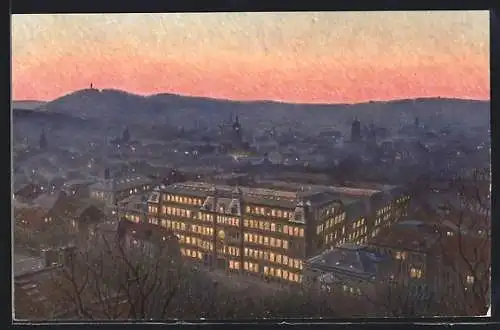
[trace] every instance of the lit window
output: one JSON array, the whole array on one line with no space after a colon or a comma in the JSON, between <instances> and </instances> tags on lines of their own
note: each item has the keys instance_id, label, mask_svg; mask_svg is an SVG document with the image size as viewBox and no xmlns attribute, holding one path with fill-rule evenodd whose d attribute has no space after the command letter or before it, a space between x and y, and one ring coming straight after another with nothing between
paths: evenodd
<instances>
[{"instance_id":1,"label":"lit window","mask_svg":"<svg viewBox=\"0 0 500 330\"><path fill-rule=\"evenodd\" d=\"M269 256L269 258L271 262L275 262L276 255L274 255L276 254L271 252Z\"/></svg>"},{"instance_id":2,"label":"lit window","mask_svg":"<svg viewBox=\"0 0 500 330\"><path fill-rule=\"evenodd\" d=\"M276 230L276 224L275 223L271 223L270 227L272 232L275 232Z\"/></svg>"},{"instance_id":3,"label":"lit window","mask_svg":"<svg viewBox=\"0 0 500 330\"><path fill-rule=\"evenodd\" d=\"M413 278L421 278L422 276L422 271L420 269L412 268L410 270L410 276Z\"/></svg>"},{"instance_id":4,"label":"lit window","mask_svg":"<svg viewBox=\"0 0 500 330\"><path fill-rule=\"evenodd\" d=\"M283 256L283 263L284 265L288 265L288 257L287 256Z\"/></svg>"},{"instance_id":5,"label":"lit window","mask_svg":"<svg viewBox=\"0 0 500 330\"><path fill-rule=\"evenodd\" d=\"M469 275L468 274L466 281L467 279L467 283L469 284L473 284L474 282L474 277Z\"/></svg>"},{"instance_id":6,"label":"lit window","mask_svg":"<svg viewBox=\"0 0 500 330\"><path fill-rule=\"evenodd\" d=\"M284 241L283 239L282 243L283 241L283 247L284 249L288 249L288 243L289 245L288 241Z\"/></svg>"},{"instance_id":7,"label":"lit window","mask_svg":"<svg viewBox=\"0 0 500 330\"><path fill-rule=\"evenodd\" d=\"M289 216L289 214L286 210L285 212L284 210L283 215L284 218L288 218Z\"/></svg>"}]
</instances>

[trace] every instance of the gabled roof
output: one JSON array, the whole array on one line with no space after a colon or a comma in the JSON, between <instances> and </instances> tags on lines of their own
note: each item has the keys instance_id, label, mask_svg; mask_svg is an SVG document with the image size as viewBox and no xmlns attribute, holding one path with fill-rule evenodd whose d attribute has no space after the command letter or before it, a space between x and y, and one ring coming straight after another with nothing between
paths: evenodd
<instances>
[{"instance_id":1,"label":"gabled roof","mask_svg":"<svg viewBox=\"0 0 500 330\"><path fill-rule=\"evenodd\" d=\"M64 193L57 193L55 194L43 194L39 196L34 200L33 199L33 204L47 211L51 210L59 203L64 203L64 200L66 196Z\"/></svg>"},{"instance_id":2,"label":"gabled roof","mask_svg":"<svg viewBox=\"0 0 500 330\"><path fill-rule=\"evenodd\" d=\"M392 248L411 251L426 252L435 244L439 237L439 234L434 227L430 224L419 221L403 221L383 230L375 237L370 239L369 244L373 246Z\"/></svg>"},{"instance_id":3,"label":"gabled roof","mask_svg":"<svg viewBox=\"0 0 500 330\"><path fill-rule=\"evenodd\" d=\"M42 192L40 188L40 185L33 183L29 183L22 186L18 189L15 191L14 195L17 197L25 198L26 199L34 199L38 197Z\"/></svg>"},{"instance_id":4,"label":"gabled roof","mask_svg":"<svg viewBox=\"0 0 500 330\"><path fill-rule=\"evenodd\" d=\"M308 260L307 263L310 268L320 270L329 273L337 273L362 278L369 278L377 275L377 265L387 260L386 256L376 253L365 248L350 244L344 244L342 246L326 251L319 255Z\"/></svg>"}]
</instances>

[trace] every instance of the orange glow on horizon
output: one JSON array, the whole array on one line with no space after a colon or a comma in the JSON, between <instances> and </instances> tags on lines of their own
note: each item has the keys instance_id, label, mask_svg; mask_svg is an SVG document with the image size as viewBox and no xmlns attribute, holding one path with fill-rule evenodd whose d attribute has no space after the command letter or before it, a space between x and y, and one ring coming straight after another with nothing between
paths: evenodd
<instances>
[{"instance_id":1,"label":"orange glow on horizon","mask_svg":"<svg viewBox=\"0 0 500 330\"><path fill-rule=\"evenodd\" d=\"M40 27L38 33L47 36L34 38L26 26L16 25L16 16L13 17L13 58L12 87L14 100L51 100L77 90L86 88L92 83L98 89L118 89L141 95L167 93L239 100L271 100L301 103L347 103L421 97L444 97L488 100L490 96L488 31L476 31L469 36L460 35L449 44L432 41L440 36L438 30L433 40L423 33L418 36L418 24L408 25L408 18L402 21L415 37L414 45L398 43L396 39L406 37L395 35L380 41L369 35L364 40L350 39L340 32L325 36L320 28L308 40L307 35L290 37L285 43L277 36L260 37L257 32L252 40L260 38L268 40L266 45L255 44L252 52L246 51L241 35L224 31L225 38L216 34L211 41L202 42L197 46L181 40L176 47L166 47L177 40L161 39L150 40L141 29L135 37L114 37L107 41L94 40L85 34L69 38L54 28L61 25L71 29L69 15L23 15L24 21L47 19L47 32ZM220 28L212 18L218 15L225 15L257 30L267 16L259 15L259 21L249 13L242 18L229 14L215 14L187 18L188 14L179 14L181 22L206 22L207 26ZM294 33L305 14L290 13L291 20L279 24L284 33ZM89 25L90 35L99 32L90 20L102 20L119 15L77 15ZM381 23L379 17L370 24L359 18L358 29L367 29ZM123 15L123 29L135 23L126 20L127 15ZM191 30L201 36L204 32L194 25ZM178 28L170 21L161 22L172 25L171 29ZM446 32L458 27L451 24ZM454 20L451 14L442 19ZM421 14L422 25L427 17ZM150 17L146 22L157 22ZM334 22L325 22L325 28ZM438 11L427 16L439 15ZM387 17L396 13L384 13Z\"/></svg>"}]
</instances>

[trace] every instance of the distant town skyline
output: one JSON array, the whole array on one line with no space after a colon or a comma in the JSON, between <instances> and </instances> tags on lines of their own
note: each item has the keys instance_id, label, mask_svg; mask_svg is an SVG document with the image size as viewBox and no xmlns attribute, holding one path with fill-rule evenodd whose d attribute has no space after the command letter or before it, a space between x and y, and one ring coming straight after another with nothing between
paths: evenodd
<instances>
[{"instance_id":1,"label":"distant town skyline","mask_svg":"<svg viewBox=\"0 0 500 330\"><path fill-rule=\"evenodd\" d=\"M167 14L69 14L12 15L12 96L14 100L31 100L50 101L71 91L90 87L119 89L138 94L167 93L239 100L270 100L303 103L354 103L366 101L424 97L443 97L488 100L490 95L489 76L489 13L485 11L418 11L410 12L197 13Z\"/></svg>"}]
</instances>

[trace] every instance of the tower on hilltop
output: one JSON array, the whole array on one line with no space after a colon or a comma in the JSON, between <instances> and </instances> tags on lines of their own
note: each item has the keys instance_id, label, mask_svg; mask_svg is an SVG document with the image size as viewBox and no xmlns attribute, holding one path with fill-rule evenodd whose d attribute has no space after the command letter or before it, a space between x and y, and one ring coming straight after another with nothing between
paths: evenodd
<instances>
[{"instance_id":1,"label":"tower on hilltop","mask_svg":"<svg viewBox=\"0 0 500 330\"><path fill-rule=\"evenodd\" d=\"M357 117L356 117L352 124L351 129L351 140L355 142L357 142L361 140L361 123L358 119Z\"/></svg>"}]
</instances>

